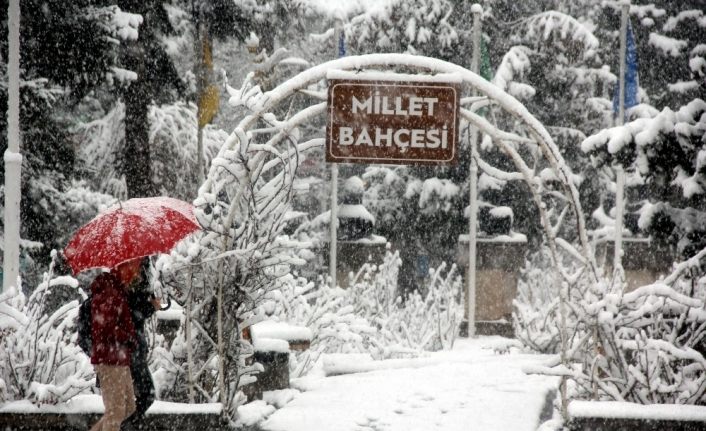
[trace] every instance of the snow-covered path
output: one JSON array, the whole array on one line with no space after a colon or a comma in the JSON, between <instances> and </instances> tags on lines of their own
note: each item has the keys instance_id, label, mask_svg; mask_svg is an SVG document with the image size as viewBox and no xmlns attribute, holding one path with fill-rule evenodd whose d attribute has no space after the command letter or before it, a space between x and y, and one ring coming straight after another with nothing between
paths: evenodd
<instances>
[{"instance_id":1,"label":"snow-covered path","mask_svg":"<svg viewBox=\"0 0 706 431\"><path fill-rule=\"evenodd\" d=\"M301 379L292 384L303 392L287 405L273 413L260 427L269 431L362 431L373 430L428 431L432 430L455 431L525 431L535 431L547 394L558 386L557 378L523 374L521 366L540 363L546 356L517 353L502 353L510 340L497 337L482 337L474 340L460 339L452 351L435 353L426 358L377 364L385 369L346 375ZM351 366L365 368L364 363Z\"/></svg>"}]
</instances>

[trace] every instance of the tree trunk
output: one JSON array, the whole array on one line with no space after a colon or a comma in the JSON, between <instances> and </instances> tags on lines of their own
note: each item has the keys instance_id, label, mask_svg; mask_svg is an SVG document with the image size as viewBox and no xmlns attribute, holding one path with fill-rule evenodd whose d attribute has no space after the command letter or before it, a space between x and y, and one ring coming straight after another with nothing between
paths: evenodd
<instances>
[{"instance_id":1,"label":"tree trunk","mask_svg":"<svg viewBox=\"0 0 706 431\"><path fill-rule=\"evenodd\" d=\"M131 69L138 73L138 78L130 84L124 94L125 102L125 144L123 157L128 197L146 197L152 194L151 160L150 155L149 132L149 121L148 116L150 99L149 98L148 84L144 77L144 67L138 67L144 65L143 59L138 57L144 50L136 50L136 53L131 53L131 59L139 66Z\"/></svg>"},{"instance_id":2,"label":"tree trunk","mask_svg":"<svg viewBox=\"0 0 706 431\"><path fill-rule=\"evenodd\" d=\"M149 135L149 121L148 116L149 106L152 101L151 80L148 55L150 55L150 43L154 37L152 26L152 10L154 5L149 2L145 2L134 0L126 0L119 3L120 9L133 13L140 14L144 20L139 28L137 40L126 41L123 60L126 68L137 74L137 79L129 83L123 94L125 105L125 141L123 157L123 170L126 180L128 198L152 196L154 191L152 183Z\"/></svg>"}]
</instances>

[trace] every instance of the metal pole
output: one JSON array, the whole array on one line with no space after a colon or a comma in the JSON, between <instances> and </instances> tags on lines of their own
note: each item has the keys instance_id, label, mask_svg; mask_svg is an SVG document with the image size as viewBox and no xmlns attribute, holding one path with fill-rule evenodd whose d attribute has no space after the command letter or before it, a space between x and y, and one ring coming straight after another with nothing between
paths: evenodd
<instances>
[{"instance_id":1,"label":"metal pole","mask_svg":"<svg viewBox=\"0 0 706 431\"><path fill-rule=\"evenodd\" d=\"M475 322L476 290L476 285L477 219L478 204L477 193L477 184L478 168L475 156L477 152L478 131L475 127L471 127L471 153L469 183L470 194L469 221L469 258L467 295L468 301L467 317L468 319L468 336L473 337L476 331ZM472 37L473 49L471 65L472 72L478 74L480 70L481 40L481 29L482 7L478 4L473 4L471 10L473 14L473 30Z\"/></svg>"},{"instance_id":2,"label":"metal pole","mask_svg":"<svg viewBox=\"0 0 706 431\"><path fill-rule=\"evenodd\" d=\"M337 229L338 219L337 215L338 199L337 195L338 181L338 165L335 163L331 163L331 192L330 215L330 230L329 253L329 264L331 283L331 287L335 288L337 285ZM334 32L334 57L337 58L340 56L339 49L339 42L342 32L342 21L336 20Z\"/></svg>"},{"instance_id":3,"label":"metal pole","mask_svg":"<svg viewBox=\"0 0 706 431\"><path fill-rule=\"evenodd\" d=\"M3 291L8 291L11 286L18 286L19 270L20 219L21 173L22 156L20 152L19 93L20 71L19 72L20 54L19 48L20 42L19 34L20 20L20 5L19 0L10 0L8 7L8 23L9 27L8 38L8 109L7 113L8 129L8 147L4 154L5 170L5 192L3 262Z\"/></svg>"},{"instance_id":4,"label":"metal pole","mask_svg":"<svg viewBox=\"0 0 706 431\"><path fill-rule=\"evenodd\" d=\"M614 273L622 268L622 239L624 204L624 193L625 175L622 165L616 163L615 167L616 171L615 237L614 238ZM622 126L624 122L625 110L624 106L625 98L625 80L626 58L626 42L627 26L630 3L629 0L620 1L621 11L620 48L619 57L620 61L619 74L619 104L618 117L616 123L617 126Z\"/></svg>"}]
</instances>

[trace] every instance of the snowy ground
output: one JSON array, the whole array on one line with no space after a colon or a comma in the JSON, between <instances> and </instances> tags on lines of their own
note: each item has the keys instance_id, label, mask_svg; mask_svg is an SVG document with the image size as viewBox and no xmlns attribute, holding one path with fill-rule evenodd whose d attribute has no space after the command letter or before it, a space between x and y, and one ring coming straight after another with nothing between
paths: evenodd
<instances>
[{"instance_id":1,"label":"snowy ground","mask_svg":"<svg viewBox=\"0 0 706 431\"><path fill-rule=\"evenodd\" d=\"M533 365L545 360L545 356L519 353L514 341L498 337L482 337L473 340L459 339L452 351L435 353L420 359L377 362L373 364L357 360L353 362L338 358L322 368L330 373L336 371L371 369L372 371L326 377L322 374L293 381L292 386L302 391L283 407L274 412L260 426L267 431L309 431L313 430L344 431L389 430L422 431L437 430L452 431L492 430L533 431L537 428L547 394L558 387L557 378L524 374L521 369L524 365Z\"/></svg>"},{"instance_id":2,"label":"snowy ground","mask_svg":"<svg viewBox=\"0 0 706 431\"><path fill-rule=\"evenodd\" d=\"M315 430L338 431L430 431L434 430L453 431L533 431L537 429L547 398L558 386L558 378L524 374L521 367L536 365L547 359L542 355L520 353L518 341L499 337L482 337L475 339L458 339L453 351L433 353L421 358L375 361L356 355L328 356L311 375L292 381L292 389L265 393L264 400L251 403L239 408L240 423L269 431L310 431ZM25 400L0 405L0 412L89 413L103 413L100 395L79 395L66 404L38 408ZM152 414L197 413L217 414L220 410L220 404L187 405L157 401L148 412Z\"/></svg>"}]
</instances>

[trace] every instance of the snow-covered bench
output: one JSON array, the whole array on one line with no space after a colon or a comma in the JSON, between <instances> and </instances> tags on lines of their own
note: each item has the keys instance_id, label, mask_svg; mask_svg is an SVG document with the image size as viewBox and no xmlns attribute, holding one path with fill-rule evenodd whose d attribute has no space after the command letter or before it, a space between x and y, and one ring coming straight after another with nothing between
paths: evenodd
<instances>
[{"instance_id":1,"label":"snow-covered bench","mask_svg":"<svg viewBox=\"0 0 706 431\"><path fill-rule=\"evenodd\" d=\"M278 344L280 349L284 347L283 341L287 344L287 350L303 351L309 348L312 337L312 333L308 328L299 326L291 325L283 322L267 321L263 321L250 326L250 334L255 350L269 351L272 348L277 349Z\"/></svg>"},{"instance_id":2,"label":"snow-covered bench","mask_svg":"<svg viewBox=\"0 0 706 431\"><path fill-rule=\"evenodd\" d=\"M250 338L254 348L253 361L261 364L265 370L257 374L257 381L246 387L245 391L249 399L261 399L263 391L268 391L289 388L289 351L303 351L308 349L312 338L312 332L307 328L288 324L283 322L263 321L249 327L247 333Z\"/></svg>"}]
</instances>

